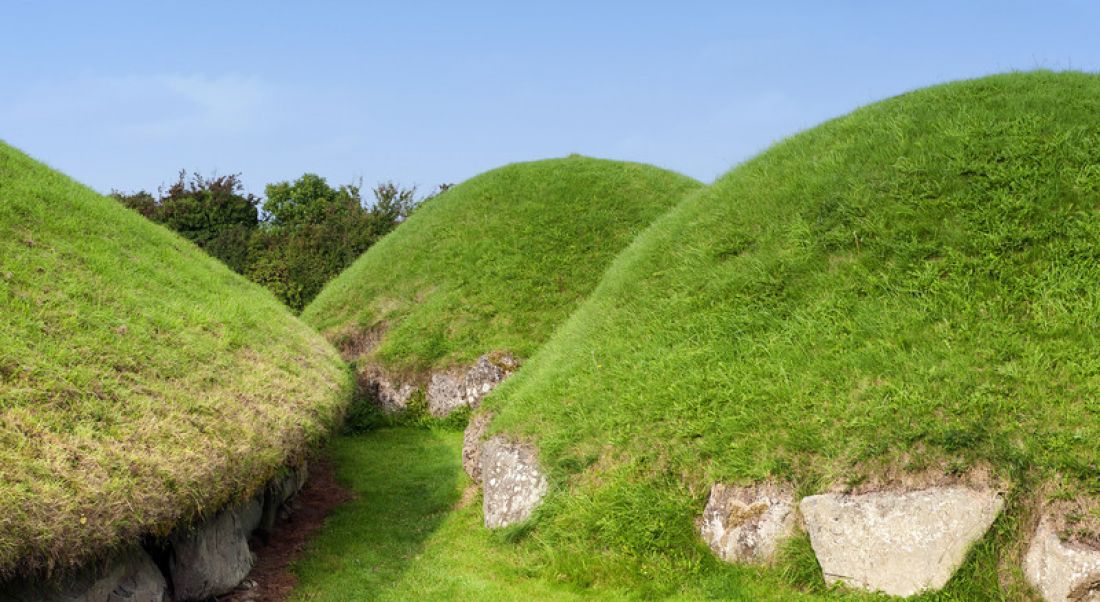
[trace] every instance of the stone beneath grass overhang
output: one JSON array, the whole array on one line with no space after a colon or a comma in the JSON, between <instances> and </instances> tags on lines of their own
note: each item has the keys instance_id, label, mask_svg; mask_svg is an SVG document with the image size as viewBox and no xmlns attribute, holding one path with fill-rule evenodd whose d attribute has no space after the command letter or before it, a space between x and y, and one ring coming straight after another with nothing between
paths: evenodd
<instances>
[{"instance_id":1,"label":"stone beneath grass overhang","mask_svg":"<svg viewBox=\"0 0 1100 602\"><path fill-rule=\"evenodd\" d=\"M520 523L528 518L541 501L548 488L548 481L538 465L536 450L529 445L511 442L502 436L495 436L484 443L481 456L481 474L482 478L484 523L487 528L498 528Z\"/></svg>"},{"instance_id":2,"label":"stone beneath grass overhang","mask_svg":"<svg viewBox=\"0 0 1100 602\"><path fill-rule=\"evenodd\" d=\"M148 554L140 548L136 548L113 558L104 565L88 567L74 575L44 582L32 582L0 584L0 602L163 602L166 598L167 585L163 575Z\"/></svg>"},{"instance_id":3,"label":"stone beneath grass overhang","mask_svg":"<svg viewBox=\"0 0 1100 602\"><path fill-rule=\"evenodd\" d=\"M484 438L493 414L483 413L475 415L471 418L464 432L462 452L462 464L465 471L475 483L481 484L481 458L483 450Z\"/></svg>"},{"instance_id":4,"label":"stone beneath grass overhang","mask_svg":"<svg viewBox=\"0 0 1100 602\"><path fill-rule=\"evenodd\" d=\"M803 499L800 507L811 542L827 583L842 583L850 587L897 596L911 596L927 590L937 590L943 587L961 564L971 546L985 534L1003 507L1003 500L997 492L960 486L950 486L903 492L878 492L859 495L831 494L810 496Z\"/></svg>"},{"instance_id":5,"label":"stone beneath grass overhang","mask_svg":"<svg viewBox=\"0 0 1100 602\"><path fill-rule=\"evenodd\" d=\"M713 485L699 526L701 537L722 560L732 563L763 564L772 560L780 543L792 535L796 526L795 498L793 492L770 484L764 484L746 487L735 487L719 483Z\"/></svg>"},{"instance_id":6,"label":"stone beneath grass overhang","mask_svg":"<svg viewBox=\"0 0 1100 602\"><path fill-rule=\"evenodd\" d=\"M254 559L247 542L248 533L245 516L247 505L221 511L211 519L190 530L175 534L170 540L171 550L168 565L176 600L180 602L201 601L230 592L247 576L253 565Z\"/></svg>"},{"instance_id":7,"label":"stone beneath grass overhang","mask_svg":"<svg viewBox=\"0 0 1100 602\"><path fill-rule=\"evenodd\" d=\"M481 356L473 366L466 370L452 370L433 374L428 385L426 396L429 413L437 417L444 417L463 407L478 408L483 398L518 367L518 363L512 355L495 353Z\"/></svg>"},{"instance_id":8,"label":"stone beneath grass overhang","mask_svg":"<svg viewBox=\"0 0 1100 602\"><path fill-rule=\"evenodd\" d=\"M384 412L390 414L398 413L404 410L417 388L411 384L401 382L391 377L379 368L371 366L362 370L359 375L360 386L367 391L370 397L374 399Z\"/></svg>"},{"instance_id":9,"label":"stone beneath grass overhang","mask_svg":"<svg viewBox=\"0 0 1100 602\"><path fill-rule=\"evenodd\" d=\"M1100 600L1100 550L1090 546L1062 541L1054 527L1052 517L1044 516L1037 527L1024 559L1024 572L1029 583L1037 589L1045 602L1071 602Z\"/></svg>"}]
</instances>

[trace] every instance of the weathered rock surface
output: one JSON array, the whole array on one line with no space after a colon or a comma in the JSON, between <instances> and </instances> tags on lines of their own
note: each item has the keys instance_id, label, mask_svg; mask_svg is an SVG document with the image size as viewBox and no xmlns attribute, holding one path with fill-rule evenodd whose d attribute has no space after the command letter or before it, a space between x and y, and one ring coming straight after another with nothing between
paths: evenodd
<instances>
[{"instance_id":1,"label":"weathered rock surface","mask_svg":"<svg viewBox=\"0 0 1100 602\"><path fill-rule=\"evenodd\" d=\"M484 443L483 439L492 418L492 414L484 413L473 416L464 432L462 454L462 463L465 471L475 483L481 484L481 459Z\"/></svg>"},{"instance_id":2,"label":"weathered rock surface","mask_svg":"<svg viewBox=\"0 0 1100 602\"><path fill-rule=\"evenodd\" d=\"M772 560L779 544L792 535L796 525L795 501L793 493L772 485L761 485L746 487L732 487L720 483L712 486L700 525L700 533L703 539L720 558L730 563L766 563Z\"/></svg>"},{"instance_id":3,"label":"weathered rock surface","mask_svg":"<svg viewBox=\"0 0 1100 602\"><path fill-rule=\"evenodd\" d=\"M1032 539L1024 560L1025 575L1030 584L1038 590L1046 602L1100 602L1100 551L1094 548L1062 541L1052 525L1049 517L1043 517Z\"/></svg>"},{"instance_id":4,"label":"weathered rock surface","mask_svg":"<svg viewBox=\"0 0 1100 602\"><path fill-rule=\"evenodd\" d=\"M548 488L548 481L539 467L535 450L530 446L511 442L502 436L495 436L484 443L481 456L481 470L483 489L483 509L485 526L491 528L508 526L526 520L541 501Z\"/></svg>"},{"instance_id":5,"label":"weathered rock surface","mask_svg":"<svg viewBox=\"0 0 1100 602\"><path fill-rule=\"evenodd\" d=\"M426 395L429 413L434 416L441 417L448 415L459 408L469 406L464 394L463 375L452 372L438 372L431 375Z\"/></svg>"},{"instance_id":6,"label":"weathered rock surface","mask_svg":"<svg viewBox=\"0 0 1100 602\"><path fill-rule=\"evenodd\" d=\"M169 559L169 570L173 584L176 600L181 602L206 600L211 597L225 594L232 590L246 577L253 565L254 559L247 543L247 533L242 519L243 507L224 510L191 531L178 533L170 539L172 554Z\"/></svg>"},{"instance_id":7,"label":"weathered rock surface","mask_svg":"<svg viewBox=\"0 0 1100 602\"><path fill-rule=\"evenodd\" d=\"M910 596L925 590L936 590L943 587L961 563L972 544L983 536L1004 505L998 493L955 486L899 493L883 492L855 495L831 494L810 496L803 499L800 506L811 541L827 583L841 582L852 587L899 596Z\"/></svg>"},{"instance_id":8,"label":"weathered rock surface","mask_svg":"<svg viewBox=\"0 0 1100 602\"><path fill-rule=\"evenodd\" d=\"M512 355L504 354L482 355L473 366L464 372L457 370L436 373L432 375L427 391L427 402L429 413L438 417L445 416L462 407L478 408L483 398L518 367L518 363Z\"/></svg>"},{"instance_id":9,"label":"weathered rock surface","mask_svg":"<svg viewBox=\"0 0 1100 602\"><path fill-rule=\"evenodd\" d=\"M385 413L398 413L406 408L410 399L416 391L416 387L409 383L402 383L390 377L381 370L375 367L370 367L361 372L359 378L360 386L366 389L369 395L377 402Z\"/></svg>"},{"instance_id":10,"label":"weathered rock surface","mask_svg":"<svg viewBox=\"0 0 1100 602\"><path fill-rule=\"evenodd\" d=\"M0 584L0 602L161 602L165 600L167 587L164 577L146 552L140 549L135 549L115 557L104 566L89 567L76 574L51 581L34 583Z\"/></svg>"}]
</instances>

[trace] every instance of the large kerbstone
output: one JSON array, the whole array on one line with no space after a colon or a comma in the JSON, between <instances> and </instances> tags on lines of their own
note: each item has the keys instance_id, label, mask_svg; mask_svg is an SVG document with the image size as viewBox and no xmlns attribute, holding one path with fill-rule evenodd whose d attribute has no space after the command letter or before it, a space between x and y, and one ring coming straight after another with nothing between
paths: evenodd
<instances>
[{"instance_id":1,"label":"large kerbstone","mask_svg":"<svg viewBox=\"0 0 1100 602\"><path fill-rule=\"evenodd\" d=\"M163 575L146 552L139 547L114 557L104 565L87 568L73 575L43 582L27 582L0 584L0 602L163 602L166 597L167 586Z\"/></svg>"},{"instance_id":2,"label":"large kerbstone","mask_svg":"<svg viewBox=\"0 0 1100 602\"><path fill-rule=\"evenodd\" d=\"M1064 542L1054 529L1049 517L1044 517L1037 528L1024 559L1024 567L1026 578L1040 593L1046 602L1100 602L1100 551L1092 547Z\"/></svg>"},{"instance_id":3,"label":"large kerbstone","mask_svg":"<svg viewBox=\"0 0 1100 602\"><path fill-rule=\"evenodd\" d=\"M193 530L175 534L171 539L171 554L169 560L169 569L177 601L182 602L205 600L213 596L220 596L234 589L247 575L253 566L254 558L248 546L242 507L222 511Z\"/></svg>"},{"instance_id":4,"label":"large kerbstone","mask_svg":"<svg viewBox=\"0 0 1100 602\"><path fill-rule=\"evenodd\" d=\"M362 387L366 388L370 397L374 399L384 412L391 414L399 413L407 408L410 399L416 391L416 387L411 384L402 382L392 378L380 369L376 367L368 367L360 375L359 379Z\"/></svg>"},{"instance_id":5,"label":"large kerbstone","mask_svg":"<svg viewBox=\"0 0 1100 602\"><path fill-rule=\"evenodd\" d=\"M906 492L882 492L859 495L830 494L810 496L803 499L800 506L811 541L827 583L841 582L851 587L898 596L910 596L926 590L937 590L943 587L962 562L969 548L987 531L1003 506L1003 499L995 492L956 486Z\"/></svg>"},{"instance_id":6,"label":"large kerbstone","mask_svg":"<svg viewBox=\"0 0 1100 602\"><path fill-rule=\"evenodd\" d=\"M462 464L465 471L475 483L481 484L481 458L483 450L484 438L492 418L490 413L482 413L472 417L464 432L462 454Z\"/></svg>"},{"instance_id":7,"label":"large kerbstone","mask_svg":"<svg viewBox=\"0 0 1100 602\"><path fill-rule=\"evenodd\" d=\"M505 527L526 520L541 501L548 488L548 481L539 468L536 451L530 446L511 442L502 436L495 436L484 443L481 456L481 470L483 489L484 526L491 528Z\"/></svg>"},{"instance_id":8,"label":"large kerbstone","mask_svg":"<svg viewBox=\"0 0 1100 602\"><path fill-rule=\"evenodd\" d=\"M791 536L796 526L795 499L793 493L773 485L765 484L747 487L732 487L720 483L712 486L700 525L700 536L718 556L727 562L757 564L771 562L780 543Z\"/></svg>"},{"instance_id":9,"label":"large kerbstone","mask_svg":"<svg viewBox=\"0 0 1100 602\"><path fill-rule=\"evenodd\" d=\"M446 416L458 409L467 405L463 392L462 376L449 372L440 372L432 374L426 394L428 410L432 416L441 417Z\"/></svg>"},{"instance_id":10,"label":"large kerbstone","mask_svg":"<svg viewBox=\"0 0 1100 602\"><path fill-rule=\"evenodd\" d=\"M511 355L505 354L482 355L473 366L464 371L452 370L433 374L428 385L426 396L429 413L437 417L446 416L462 407L478 408L482 400L501 382L518 367L518 363Z\"/></svg>"}]
</instances>

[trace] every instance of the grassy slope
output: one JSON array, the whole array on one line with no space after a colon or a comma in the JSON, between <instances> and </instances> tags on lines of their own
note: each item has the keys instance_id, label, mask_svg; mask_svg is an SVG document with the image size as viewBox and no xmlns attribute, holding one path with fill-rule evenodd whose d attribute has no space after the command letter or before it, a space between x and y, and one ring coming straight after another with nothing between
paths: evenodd
<instances>
[{"instance_id":1,"label":"grassy slope","mask_svg":"<svg viewBox=\"0 0 1100 602\"><path fill-rule=\"evenodd\" d=\"M486 401L499 414L493 428L535 439L555 485L531 532L553 551L555 570L575 581L658 584L670 591L706 572L706 553L697 546L692 519L701 512L710 482L746 483L771 478L793 481L805 493L881 477L893 468L959 471L984 463L1025 490L1062 474L1064 494L1098 493L1096 440L1100 440L1100 332L1093 327L1100 315L1100 76L1040 72L998 76L930 88L887 100L793 137L733 171L662 218L618 259L594 294L527 366ZM983 546L965 582L977 598L1000 596L996 563L1014 553L1016 505ZM815 584L813 561L780 563ZM1019 580L1009 561L1007 583Z\"/></svg>"},{"instance_id":2,"label":"grassy slope","mask_svg":"<svg viewBox=\"0 0 1100 602\"><path fill-rule=\"evenodd\" d=\"M595 286L608 264L641 230L700 183L654 167L573 156L569 158L514 164L477 176L429 202L325 288L301 316L337 342L346 332L363 332L383 320L389 327L376 358L389 369L421 372L450 364L467 363L484 353L498 349L528 357Z\"/></svg>"},{"instance_id":3,"label":"grassy slope","mask_svg":"<svg viewBox=\"0 0 1100 602\"><path fill-rule=\"evenodd\" d=\"M349 378L334 350L259 287L249 283L180 238L0 142L0 386L0 574L80 563L121 541L133 542L140 533L162 533L178 520L218 508L230 498L251 491L328 427L343 406Z\"/></svg>"}]
</instances>

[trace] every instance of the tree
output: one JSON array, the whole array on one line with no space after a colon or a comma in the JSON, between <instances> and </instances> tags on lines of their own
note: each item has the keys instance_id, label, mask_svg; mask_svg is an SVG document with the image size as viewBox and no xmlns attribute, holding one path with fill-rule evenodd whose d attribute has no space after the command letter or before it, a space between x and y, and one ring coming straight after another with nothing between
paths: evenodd
<instances>
[{"instance_id":1,"label":"tree","mask_svg":"<svg viewBox=\"0 0 1100 602\"><path fill-rule=\"evenodd\" d=\"M242 273L248 265L249 239L259 224L259 197L244 193L239 174L206 178L195 172L188 180L186 171L180 170L177 181L165 190L159 189L159 199L144 191L128 195L113 190L112 195L122 203L152 220L170 227L237 271Z\"/></svg>"}]
</instances>

